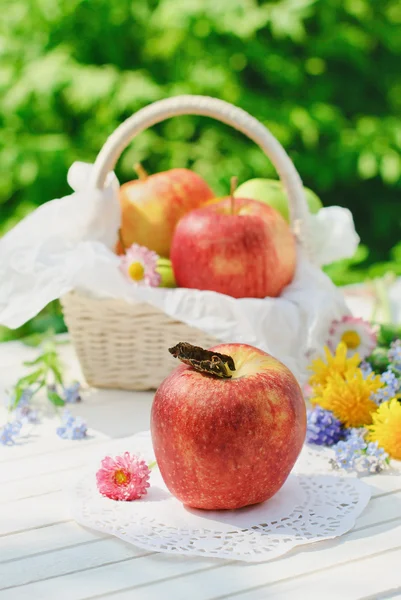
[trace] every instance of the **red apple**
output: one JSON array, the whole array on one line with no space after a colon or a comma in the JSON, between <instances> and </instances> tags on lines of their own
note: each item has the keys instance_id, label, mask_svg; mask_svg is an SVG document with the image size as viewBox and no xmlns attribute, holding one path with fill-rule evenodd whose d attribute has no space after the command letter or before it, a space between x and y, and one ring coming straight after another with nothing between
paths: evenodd
<instances>
[{"instance_id":1,"label":"red apple","mask_svg":"<svg viewBox=\"0 0 401 600\"><path fill-rule=\"evenodd\" d=\"M187 169L180 168L167 171L148 176L143 169L138 169L141 178L122 185L120 189L120 200L122 216L121 237L125 247L137 243L157 252L161 256L168 257L173 233L179 219L188 212L199 207L213 197L213 193L204 180L197 174Z\"/></svg>"},{"instance_id":2,"label":"red apple","mask_svg":"<svg viewBox=\"0 0 401 600\"><path fill-rule=\"evenodd\" d=\"M240 344L223 344L211 349L233 357L236 369L228 380L194 370L190 365L180 365L162 382L155 395L151 416L151 433L157 463L166 486L175 497L190 507L205 509L235 509L265 501L273 496L284 484L302 448L306 431L306 410L301 390L295 378L288 368L267 353L248 345Z\"/></svg>"},{"instance_id":3,"label":"red apple","mask_svg":"<svg viewBox=\"0 0 401 600\"><path fill-rule=\"evenodd\" d=\"M211 204L188 213L178 224L173 239L170 256L178 286L203 290L211 290L237 298L246 297L263 298L267 296L277 297L286 285L291 282L295 272L296 254L294 237L283 217L274 209L269 206L253 200L236 198L232 209L233 200L228 197L216 203Z\"/></svg>"}]
</instances>

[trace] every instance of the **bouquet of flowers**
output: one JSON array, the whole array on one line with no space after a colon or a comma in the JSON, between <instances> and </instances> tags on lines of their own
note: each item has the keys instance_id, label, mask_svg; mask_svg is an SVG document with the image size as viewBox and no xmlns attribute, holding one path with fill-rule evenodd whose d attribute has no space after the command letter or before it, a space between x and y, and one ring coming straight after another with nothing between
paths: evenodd
<instances>
[{"instance_id":1,"label":"bouquet of flowers","mask_svg":"<svg viewBox=\"0 0 401 600\"><path fill-rule=\"evenodd\" d=\"M347 316L332 323L327 344L324 349L325 356L315 358L310 365L311 376L306 391L307 398L311 406L308 415L307 442L332 448L334 453L331 463L334 468L360 472L379 472L388 466L390 458L401 460L401 328L383 325L378 328L359 318Z\"/></svg>"}]
</instances>

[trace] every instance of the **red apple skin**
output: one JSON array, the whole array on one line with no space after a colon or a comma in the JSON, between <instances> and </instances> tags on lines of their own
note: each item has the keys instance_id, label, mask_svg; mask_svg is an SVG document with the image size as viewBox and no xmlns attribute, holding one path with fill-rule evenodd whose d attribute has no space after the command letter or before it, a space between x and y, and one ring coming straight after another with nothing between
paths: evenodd
<instances>
[{"instance_id":1,"label":"red apple skin","mask_svg":"<svg viewBox=\"0 0 401 600\"><path fill-rule=\"evenodd\" d=\"M295 273L296 257L296 250L294 237L283 217L274 209L257 201L239 198L235 199L235 214L230 214L231 198L226 198L218 202L191 212L181 219L177 226L173 239L170 255L177 285L181 287L215 291L236 298L247 297L260 298L278 296L286 285L290 283Z\"/></svg>"},{"instance_id":2,"label":"red apple skin","mask_svg":"<svg viewBox=\"0 0 401 600\"><path fill-rule=\"evenodd\" d=\"M212 510L235 509L265 501L272 497L284 484L301 450L306 435L306 410L301 390L294 376L282 363L260 350L244 344L223 344L213 348L218 352L231 355L236 365L237 378L221 379L195 371L192 367L182 364L164 380L156 392L151 413L151 433L157 463L166 486L175 497L189 507Z\"/></svg>"},{"instance_id":3,"label":"red apple skin","mask_svg":"<svg viewBox=\"0 0 401 600\"><path fill-rule=\"evenodd\" d=\"M181 168L150 175L144 179L135 180L124 184L120 189L120 200L122 217L121 236L125 247L129 247L134 243L145 246L165 257L169 256L172 237L177 223L186 213L201 206L215 195L200 176L190 170Z\"/></svg>"}]
</instances>

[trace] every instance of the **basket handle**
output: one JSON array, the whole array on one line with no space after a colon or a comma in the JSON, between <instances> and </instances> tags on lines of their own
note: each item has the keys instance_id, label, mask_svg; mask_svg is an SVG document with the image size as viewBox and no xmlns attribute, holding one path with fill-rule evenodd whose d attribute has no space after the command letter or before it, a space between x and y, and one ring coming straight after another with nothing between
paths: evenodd
<instances>
[{"instance_id":1,"label":"basket handle","mask_svg":"<svg viewBox=\"0 0 401 600\"><path fill-rule=\"evenodd\" d=\"M122 152L135 137L144 130L168 118L188 114L211 117L231 126L244 134L258 145L273 164L283 183L289 199L290 219L291 225L299 246L303 247L311 258L311 251L307 244L308 236L308 224L309 212L305 198L301 179L294 165L285 150L269 130L256 119L243 110L222 100L205 96L183 95L165 99L151 104L140 110L126 120L112 133L103 146L96 159L90 181L90 187L100 189L104 187L107 174L113 170Z\"/></svg>"}]
</instances>

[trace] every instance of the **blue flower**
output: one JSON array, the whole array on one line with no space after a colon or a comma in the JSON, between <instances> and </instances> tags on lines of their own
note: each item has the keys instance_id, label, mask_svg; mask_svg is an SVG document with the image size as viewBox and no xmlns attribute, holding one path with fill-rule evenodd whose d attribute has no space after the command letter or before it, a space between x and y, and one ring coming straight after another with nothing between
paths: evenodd
<instances>
[{"instance_id":1,"label":"blue flower","mask_svg":"<svg viewBox=\"0 0 401 600\"><path fill-rule=\"evenodd\" d=\"M21 398L15 410L15 415L18 421L22 423L37 424L39 421L38 410L34 409L29 403L28 397L21 397Z\"/></svg>"},{"instance_id":2,"label":"blue flower","mask_svg":"<svg viewBox=\"0 0 401 600\"><path fill-rule=\"evenodd\" d=\"M367 455L383 460L387 460L388 459L388 455L383 448L379 447L378 442L369 442L367 446L366 451Z\"/></svg>"},{"instance_id":3,"label":"blue flower","mask_svg":"<svg viewBox=\"0 0 401 600\"><path fill-rule=\"evenodd\" d=\"M401 340L397 339L391 343L390 348L388 352L388 358L391 364L396 370L401 372Z\"/></svg>"},{"instance_id":4,"label":"blue flower","mask_svg":"<svg viewBox=\"0 0 401 600\"><path fill-rule=\"evenodd\" d=\"M81 394L80 396L81 385L79 382L75 382L68 386L63 388L64 395L64 399L66 403L76 403L81 401Z\"/></svg>"},{"instance_id":5,"label":"blue flower","mask_svg":"<svg viewBox=\"0 0 401 600\"><path fill-rule=\"evenodd\" d=\"M386 453L384 449L379 446L377 442L371 442L367 445L366 452L366 456L368 459L368 468L369 472L373 473L377 473L382 471L386 467L388 463L389 457L388 453Z\"/></svg>"},{"instance_id":6,"label":"blue flower","mask_svg":"<svg viewBox=\"0 0 401 600\"><path fill-rule=\"evenodd\" d=\"M347 471L353 470L355 466L355 449L352 443L348 440L339 442L334 446L335 454L334 463L337 468L342 468Z\"/></svg>"},{"instance_id":7,"label":"blue flower","mask_svg":"<svg viewBox=\"0 0 401 600\"><path fill-rule=\"evenodd\" d=\"M307 425L306 442L318 445L330 446L337 443L343 436L343 428L341 422L334 417L333 413L318 406L308 412L307 417Z\"/></svg>"},{"instance_id":8,"label":"blue flower","mask_svg":"<svg viewBox=\"0 0 401 600\"><path fill-rule=\"evenodd\" d=\"M77 417L73 417L69 410L64 410L62 418L62 423L61 427L57 428L56 432L58 436L64 439L76 440L83 439L87 437L87 427L85 422L81 418Z\"/></svg>"},{"instance_id":9,"label":"blue flower","mask_svg":"<svg viewBox=\"0 0 401 600\"><path fill-rule=\"evenodd\" d=\"M365 443L364 438L367 432L367 429L363 427L358 427L356 428L349 428L345 429L345 433L344 436L346 440L353 439L362 440L362 442L358 441L359 446L362 448Z\"/></svg>"},{"instance_id":10,"label":"blue flower","mask_svg":"<svg viewBox=\"0 0 401 600\"><path fill-rule=\"evenodd\" d=\"M22 425L19 421L15 421L11 423L6 423L0 430L0 444L5 445L11 445L15 444L15 438L19 435Z\"/></svg>"},{"instance_id":11,"label":"blue flower","mask_svg":"<svg viewBox=\"0 0 401 600\"><path fill-rule=\"evenodd\" d=\"M362 373L364 379L366 379L370 373L371 374L373 371L372 366L367 361L363 361L360 363L360 367L359 367Z\"/></svg>"},{"instance_id":12,"label":"blue flower","mask_svg":"<svg viewBox=\"0 0 401 600\"><path fill-rule=\"evenodd\" d=\"M394 373L389 367L381 376L381 380L385 386L372 395L372 399L379 405L384 402L389 400L395 397L401 386L401 381Z\"/></svg>"},{"instance_id":13,"label":"blue flower","mask_svg":"<svg viewBox=\"0 0 401 600\"><path fill-rule=\"evenodd\" d=\"M366 430L363 428L354 428L346 432L347 440L341 441L334 446L335 456L331 461L332 466L337 469L341 468L347 471L355 471L363 474L372 473L378 473L387 467L388 461L388 454L374 442L367 443L364 437Z\"/></svg>"},{"instance_id":14,"label":"blue flower","mask_svg":"<svg viewBox=\"0 0 401 600\"><path fill-rule=\"evenodd\" d=\"M29 402L30 401L33 394L33 392L29 387L24 389L20 398L17 405L18 407L21 403L25 404ZM8 396L5 400L5 405L8 410L12 410L14 409L15 401L15 396Z\"/></svg>"},{"instance_id":15,"label":"blue flower","mask_svg":"<svg viewBox=\"0 0 401 600\"><path fill-rule=\"evenodd\" d=\"M6 399L5 404L9 411L14 411L15 419L23 424L27 423L34 424L38 423L39 419L38 410L34 409L30 404L30 401L33 395L33 391L29 388L26 388L23 392L19 400L17 405L15 407L15 397L11 396Z\"/></svg>"}]
</instances>

